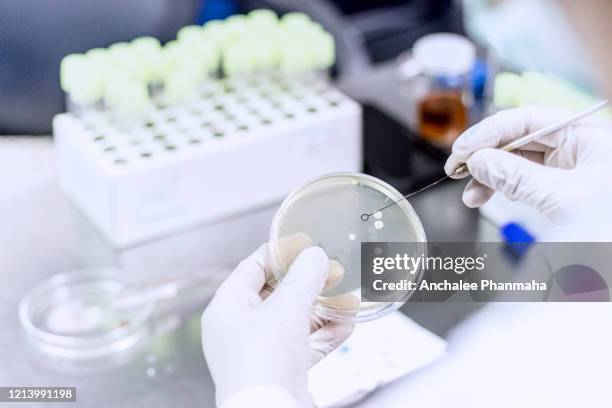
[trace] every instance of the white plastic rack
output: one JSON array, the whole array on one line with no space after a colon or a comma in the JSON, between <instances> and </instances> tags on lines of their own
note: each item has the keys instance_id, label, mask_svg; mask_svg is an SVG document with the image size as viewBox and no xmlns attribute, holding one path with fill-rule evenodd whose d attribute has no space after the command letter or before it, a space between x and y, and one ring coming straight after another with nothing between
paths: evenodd
<instances>
[{"instance_id":1,"label":"white plastic rack","mask_svg":"<svg viewBox=\"0 0 612 408\"><path fill-rule=\"evenodd\" d=\"M209 222L280 201L294 188L320 174L339 171L359 171L361 166L361 110L359 105L335 89L323 76L313 72L302 75L274 73L260 74L207 81L195 97L180 104L164 104L163 99L152 109L140 116L122 117L119 112L91 110L77 114L69 113L57 115L53 124L63 190L114 246L124 247L205 222Z\"/></svg>"}]
</instances>

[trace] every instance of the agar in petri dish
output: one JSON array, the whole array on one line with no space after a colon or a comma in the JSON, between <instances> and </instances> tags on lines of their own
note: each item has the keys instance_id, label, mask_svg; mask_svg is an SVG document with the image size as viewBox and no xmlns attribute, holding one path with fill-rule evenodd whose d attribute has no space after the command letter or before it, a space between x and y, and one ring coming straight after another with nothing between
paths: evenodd
<instances>
[{"instance_id":1,"label":"agar in petri dish","mask_svg":"<svg viewBox=\"0 0 612 408\"><path fill-rule=\"evenodd\" d=\"M274 275L280 282L288 270L293 257L297 256L295 245L302 248L312 245L319 246L325 250L332 262L340 263L344 270L343 278L333 286L324 290L315 306L315 313L327 319L352 319L355 323L375 319L400 307L406 299L401 302L361 302L361 242L426 242L425 233L418 217L406 199L368 217L362 217L401 198L402 194L386 183L373 177L358 173L336 173L317 178L294 191L285 200L276 214L271 228L270 241L270 252ZM295 247L287 251L287 243ZM287 252L294 254L286 256Z\"/></svg>"}]
</instances>

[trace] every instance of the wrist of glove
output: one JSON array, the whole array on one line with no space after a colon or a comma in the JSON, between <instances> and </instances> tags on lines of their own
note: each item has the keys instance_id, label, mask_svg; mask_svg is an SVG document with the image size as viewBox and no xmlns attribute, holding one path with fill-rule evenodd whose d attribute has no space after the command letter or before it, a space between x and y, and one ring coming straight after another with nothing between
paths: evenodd
<instances>
[{"instance_id":1,"label":"wrist of glove","mask_svg":"<svg viewBox=\"0 0 612 408\"><path fill-rule=\"evenodd\" d=\"M344 269L337 261L329 261L324 251L317 247L310 247L310 238L303 233L284 238L280 249L291 264L289 271L281 283L275 288L269 284L274 281L268 258L268 245L264 245L239 265L219 288L202 317L202 346L216 389L217 404L221 405L231 397L244 389L263 387L280 388L290 393L301 406L311 406L312 402L307 390L307 372L310 367L343 342L352 333L353 325L350 321L326 321L312 315L313 304L321 291L337 284L344 277Z\"/></svg>"},{"instance_id":2,"label":"wrist of glove","mask_svg":"<svg viewBox=\"0 0 612 408\"><path fill-rule=\"evenodd\" d=\"M451 175L462 163L466 163L473 178L467 185L463 195L463 202L470 207L478 207L487 202L496 190L512 200L524 202L536 208L559 226L584 218L585 211L601 212L612 203L607 197L612 197L612 183L608 182L608 166L612 161L612 128L609 123L593 119L586 119L539 139L513 152L504 152L498 148L529 133L568 117L571 113L561 109L544 107L524 107L500 112L485 119L462 134L453 145L452 152L445 166L446 173ZM608 205L603 205L600 200L606 201Z\"/></svg>"}]
</instances>

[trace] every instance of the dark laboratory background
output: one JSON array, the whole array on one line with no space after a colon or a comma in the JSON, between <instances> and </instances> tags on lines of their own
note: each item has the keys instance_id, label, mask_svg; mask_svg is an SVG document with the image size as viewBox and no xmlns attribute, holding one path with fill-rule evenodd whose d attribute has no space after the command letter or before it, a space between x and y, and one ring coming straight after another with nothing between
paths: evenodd
<instances>
[{"instance_id":1,"label":"dark laboratory background","mask_svg":"<svg viewBox=\"0 0 612 408\"><path fill-rule=\"evenodd\" d=\"M356 70L367 70L370 65L394 58L403 51L410 48L415 40L427 33L440 31L461 32L461 13L451 0L385 0L381 1L329 0L273 0L269 1L249 0L133 0L129 1L57 0L50 2L22 0L0 2L0 134L51 134L51 117L64 110L64 98L59 86L59 63L63 56L97 47L105 47L115 42L128 41L138 36L151 35L166 41L174 37L180 27L213 19L219 19L256 8L271 8L280 13L291 11L306 12L335 36L337 44L336 76L340 76Z\"/></svg>"},{"instance_id":2,"label":"dark laboratory background","mask_svg":"<svg viewBox=\"0 0 612 408\"><path fill-rule=\"evenodd\" d=\"M389 181L403 192L419 187L440 176L441 166L449 152L424 141L386 112L385 104L371 104L360 88L363 80L376 76L377 67L396 60L401 53L409 49L417 39L428 33L441 32L463 33L461 3L450 0L385 0L381 1L347 0L116 0L95 1L57 0L49 2L24 0L0 4L0 135L47 135L51 133L51 120L55 114L65 111L64 95L59 86L59 64L65 55L149 35L167 41L173 38L180 27L245 12L258 8L270 8L281 14L292 11L305 12L331 32L336 40L336 63L331 74L340 84L343 78L360 78L342 89L364 106L364 171Z\"/></svg>"}]
</instances>

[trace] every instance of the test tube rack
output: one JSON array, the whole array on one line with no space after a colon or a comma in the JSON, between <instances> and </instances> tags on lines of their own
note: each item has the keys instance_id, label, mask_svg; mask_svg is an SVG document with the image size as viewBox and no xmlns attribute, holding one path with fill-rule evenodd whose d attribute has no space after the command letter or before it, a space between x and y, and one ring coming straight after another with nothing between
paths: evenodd
<instances>
[{"instance_id":1,"label":"test tube rack","mask_svg":"<svg viewBox=\"0 0 612 408\"><path fill-rule=\"evenodd\" d=\"M362 165L361 107L335 88L322 75L288 75L269 73L207 81L190 101L166 106L162 101L141 117L120 118L108 110L58 114L53 120L53 129L62 189L76 206L114 247L125 248L175 232L241 214L264 206L277 204L292 190L310 179L325 173L344 171L359 171Z\"/></svg>"}]
</instances>

